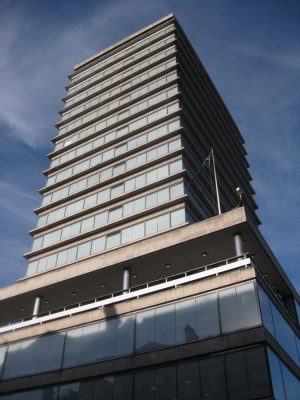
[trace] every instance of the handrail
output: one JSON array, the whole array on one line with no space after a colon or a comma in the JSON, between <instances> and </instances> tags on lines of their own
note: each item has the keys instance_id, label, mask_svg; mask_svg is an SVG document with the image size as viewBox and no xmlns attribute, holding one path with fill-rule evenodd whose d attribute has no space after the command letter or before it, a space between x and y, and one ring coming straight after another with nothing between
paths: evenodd
<instances>
[{"instance_id":1,"label":"handrail","mask_svg":"<svg viewBox=\"0 0 300 400\"><path fill-rule=\"evenodd\" d=\"M253 263L248 254L244 255L227 259L190 270L181 273L133 287L125 291L114 292L110 294L63 307L59 309L50 311L46 313L42 313L35 317L26 318L0 326L0 333L18 330L26 327L40 324L57 319L67 317L97 308L102 308L108 305L135 298L160 291L178 287L184 284L203 279L207 277L220 274L237 268L246 267Z\"/></svg>"}]
</instances>

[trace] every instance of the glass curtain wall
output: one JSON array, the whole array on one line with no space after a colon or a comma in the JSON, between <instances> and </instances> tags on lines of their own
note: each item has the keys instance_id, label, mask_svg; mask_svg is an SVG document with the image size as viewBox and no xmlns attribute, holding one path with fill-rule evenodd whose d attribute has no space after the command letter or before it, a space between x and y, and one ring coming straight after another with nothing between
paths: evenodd
<instances>
[{"instance_id":1,"label":"glass curtain wall","mask_svg":"<svg viewBox=\"0 0 300 400\"><path fill-rule=\"evenodd\" d=\"M100 377L88 380L79 381L41 390L0 396L4 400L23 400L27 399L42 400L131 400L248 400L270 398L272 394L266 356L265 347L257 347L235 352L217 355L213 357L196 359L135 371L130 373Z\"/></svg>"},{"instance_id":2,"label":"glass curtain wall","mask_svg":"<svg viewBox=\"0 0 300 400\"><path fill-rule=\"evenodd\" d=\"M260 325L261 321L254 284L250 283L212 293L125 316L103 320L99 322L55 334L22 341L9 345L6 357L2 379L9 379L64 368L68 368L120 357L159 349L205 339L238 330ZM229 302L237 312L236 320L230 319L231 311L223 305ZM6 346L2 346L0 350L5 355ZM232 321L231 325L228 321Z\"/></svg>"}]
</instances>

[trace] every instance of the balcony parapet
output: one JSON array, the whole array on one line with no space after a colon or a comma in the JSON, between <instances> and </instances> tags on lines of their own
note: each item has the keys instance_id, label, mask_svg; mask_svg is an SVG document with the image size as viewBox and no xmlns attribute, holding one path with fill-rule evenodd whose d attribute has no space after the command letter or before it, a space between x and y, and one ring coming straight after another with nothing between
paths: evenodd
<instances>
[{"instance_id":1,"label":"balcony parapet","mask_svg":"<svg viewBox=\"0 0 300 400\"><path fill-rule=\"evenodd\" d=\"M248 267L253 264L249 254L244 254L241 256L230 258L190 270L158 280L130 288L128 290L115 292L110 294L63 307L63 308L54 310L40 314L34 317L26 318L0 326L0 334L19 330L25 328L43 324L55 320L68 317L110 305L137 298L157 292L174 288L213 276L228 272L236 269Z\"/></svg>"}]
</instances>

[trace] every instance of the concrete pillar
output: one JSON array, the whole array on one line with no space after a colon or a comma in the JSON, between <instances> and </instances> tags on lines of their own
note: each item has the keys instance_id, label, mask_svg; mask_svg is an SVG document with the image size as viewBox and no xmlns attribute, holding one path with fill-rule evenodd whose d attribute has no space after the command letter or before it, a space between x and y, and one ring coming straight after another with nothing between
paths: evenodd
<instances>
[{"instance_id":1,"label":"concrete pillar","mask_svg":"<svg viewBox=\"0 0 300 400\"><path fill-rule=\"evenodd\" d=\"M233 237L234 241L235 254L236 256L240 256L244 254L244 250L243 239L240 233L235 233Z\"/></svg>"},{"instance_id":2,"label":"concrete pillar","mask_svg":"<svg viewBox=\"0 0 300 400\"><path fill-rule=\"evenodd\" d=\"M33 309L33 317L37 317L38 313L39 315L41 304L42 298L43 297L39 295L37 296L36 296Z\"/></svg>"},{"instance_id":3,"label":"concrete pillar","mask_svg":"<svg viewBox=\"0 0 300 400\"><path fill-rule=\"evenodd\" d=\"M123 283L122 290L124 291L128 291L130 287L130 278L131 270L128 268L127 268L123 270Z\"/></svg>"}]
</instances>

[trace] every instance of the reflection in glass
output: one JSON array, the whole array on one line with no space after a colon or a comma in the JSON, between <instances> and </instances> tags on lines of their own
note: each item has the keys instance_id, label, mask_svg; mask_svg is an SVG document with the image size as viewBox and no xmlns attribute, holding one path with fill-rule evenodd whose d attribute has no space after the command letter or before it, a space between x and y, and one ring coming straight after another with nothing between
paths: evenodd
<instances>
[{"instance_id":1,"label":"reflection in glass","mask_svg":"<svg viewBox=\"0 0 300 400\"><path fill-rule=\"evenodd\" d=\"M154 309L148 310L144 312L141 312L136 315L136 342L135 344L137 352L142 352L151 350L155 349L155 311Z\"/></svg>"},{"instance_id":2,"label":"reflection in glass","mask_svg":"<svg viewBox=\"0 0 300 400\"><path fill-rule=\"evenodd\" d=\"M218 307L218 292L212 293L207 295L198 297L196 300L196 308L197 314L198 332L200 339L212 336L220 335L220 329Z\"/></svg>"},{"instance_id":3,"label":"reflection in glass","mask_svg":"<svg viewBox=\"0 0 300 400\"><path fill-rule=\"evenodd\" d=\"M176 314L176 343L183 343L199 339L197 332L196 312L196 308L195 299L191 299L186 301L177 303L175 304Z\"/></svg>"},{"instance_id":4,"label":"reflection in glass","mask_svg":"<svg viewBox=\"0 0 300 400\"><path fill-rule=\"evenodd\" d=\"M267 349L268 353L269 366L271 374L271 377L274 395L276 400L286 400L285 392L284 390L283 381L280 362L279 358L274 354L272 350L268 347Z\"/></svg>"},{"instance_id":5,"label":"reflection in glass","mask_svg":"<svg viewBox=\"0 0 300 400\"><path fill-rule=\"evenodd\" d=\"M3 379L8 379L16 377L35 374L58 369L61 367L61 362L65 332L38 337L30 340L25 340L9 345L5 363L5 367L3 377Z\"/></svg>"},{"instance_id":6,"label":"reflection in glass","mask_svg":"<svg viewBox=\"0 0 300 400\"><path fill-rule=\"evenodd\" d=\"M175 309L174 305L171 305L163 307L157 308L155 314L155 343L157 347L164 347L171 346L175 344Z\"/></svg>"}]
</instances>

